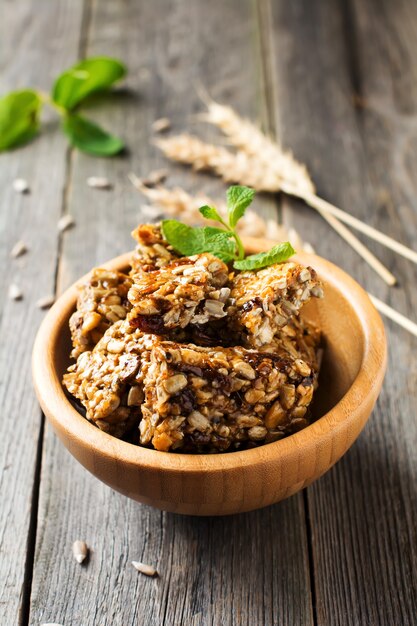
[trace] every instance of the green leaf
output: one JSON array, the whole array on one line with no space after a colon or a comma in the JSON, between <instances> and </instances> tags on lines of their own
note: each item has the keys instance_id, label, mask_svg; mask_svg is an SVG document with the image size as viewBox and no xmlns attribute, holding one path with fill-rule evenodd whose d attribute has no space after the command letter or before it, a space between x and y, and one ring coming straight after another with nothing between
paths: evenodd
<instances>
[{"instance_id":1,"label":"green leaf","mask_svg":"<svg viewBox=\"0 0 417 626\"><path fill-rule=\"evenodd\" d=\"M97 156L111 156L119 153L124 147L122 140L117 137L110 134L97 125L86 119L78 115L70 114L63 119L63 129L69 138L72 145L84 152Z\"/></svg>"},{"instance_id":2,"label":"green leaf","mask_svg":"<svg viewBox=\"0 0 417 626\"><path fill-rule=\"evenodd\" d=\"M199 212L207 219L209 219L222 222L222 219L217 210L215 207L207 206L209 205L205 205L199 208Z\"/></svg>"},{"instance_id":3,"label":"green leaf","mask_svg":"<svg viewBox=\"0 0 417 626\"><path fill-rule=\"evenodd\" d=\"M284 262L293 255L295 251L289 242L283 242L273 247L271 250L246 257L245 259L236 261L234 263L234 268L241 270L254 270L259 269L278 263Z\"/></svg>"},{"instance_id":4,"label":"green leaf","mask_svg":"<svg viewBox=\"0 0 417 626\"><path fill-rule=\"evenodd\" d=\"M227 262L235 258L235 243L231 240L232 234L223 230L212 227L193 228L176 220L162 220L162 232L164 237L176 251L186 256L208 252Z\"/></svg>"},{"instance_id":5,"label":"green leaf","mask_svg":"<svg viewBox=\"0 0 417 626\"><path fill-rule=\"evenodd\" d=\"M21 145L32 139L37 132L39 127L39 117L42 103L38 93L32 90L18 90L10 93L0 99L0 151Z\"/></svg>"},{"instance_id":6,"label":"green leaf","mask_svg":"<svg viewBox=\"0 0 417 626\"><path fill-rule=\"evenodd\" d=\"M58 105L69 111L71 111L84 100L88 96L95 92L108 89L117 81L124 77L127 71L125 66L118 60L106 57L98 57L84 60L65 71L56 80L52 90L52 99Z\"/></svg>"},{"instance_id":7,"label":"green leaf","mask_svg":"<svg viewBox=\"0 0 417 626\"><path fill-rule=\"evenodd\" d=\"M241 217L243 217L247 207L251 204L255 194L254 190L244 186L230 186L227 191L227 207L229 215L229 223L231 228L234 228Z\"/></svg>"}]
</instances>

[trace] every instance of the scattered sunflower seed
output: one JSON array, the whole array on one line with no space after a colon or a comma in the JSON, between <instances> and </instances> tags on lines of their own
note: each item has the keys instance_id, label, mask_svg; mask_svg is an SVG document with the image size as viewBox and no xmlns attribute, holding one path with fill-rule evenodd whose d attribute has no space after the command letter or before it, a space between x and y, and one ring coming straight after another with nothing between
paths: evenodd
<instances>
[{"instance_id":1,"label":"scattered sunflower seed","mask_svg":"<svg viewBox=\"0 0 417 626\"><path fill-rule=\"evenodd\" d=\"M71 215L67 214L66 214L59 219L58 224L58 231L63 232L75 225L75 221Z\"/></svg>"},{"instance_id":2,"label":"scattered sunflower seed","mask_svg":"<svg viewBox=\"0 0 417 626\"><path fill-rule=\"evenodd\" d=\"M169 119L167 117L163 117L156 120L152 123L152 129L156 132L163 132L171 128L171 123Z\"/></svg>"},{"instance_id":3,"label":"scattered sunflower seed","mask_svg":"<svg viewBox=\"0 0 417 626\"><path fill-rule=\"evenodd\" d=\"M73 555L76 561L80 564L87 558L88 553L88 549L87 545L84 541L78 540L74 542L73 547Z\"/></svg>"},{"instance_id":4,"label":"scattered sunflower seed","mask_svg":"<svg viewBox=\"0 0 417 626\"><path fill-rule=\"evenodd\" d=\"M62 624L54 623L43 623L39 626L63 626Z\"/></svg>"},{"instance_id":5,"label":"scattered sunflower seed","mask_svg":"<svg viewBox=\"0 0 417 626\"><path fill-rule=\"evenodd\" d=\"M28 182L24 179L20 178L18 178L13 181L13 189L18 193L24 194L29 193L30 190Z\"/></svg>"},{"instance_id":6,"label":"scattered sunflower seed","mask_svg":"<svg viewBox=\"0 0 417 626\"><path fill-rule=\"evenodd\" d=\"M104 177L98 177L92 176L87 179L87 185L92 188L94 188L106 190L110 190L112 187L112 185L108 179Z\"/></svg>"},{"instance_id":7,"label":"scattered sunflower seed","mask_svg":"<svg viewBox=\"0 0 417 626\"><path fill-rule=\"evenodd\" d=\"M37 300L36 305L38 308L43 309L47 309L51 307L54 303L55 301L55 297L53 296L46 296Z\"/></svg>"},{"instance_id":8,"label":"scattered sunflower seed","mask_svg":"<svg viewBox=\"0 0 417 626\"><path fill-rule=\"evenodd\" d=\"M162 182L166 179L168 175L168 171L164 169L156 170L150 172L148 176L141 180L143 184L148 187L152 187Z\"/></svg>"},{"instance_id":9,"label":"scattered sunflower seed","mask_svg":"<svg viewBox=\"0 0 417 626\"><path fill-rule=\"evenodd\" d=\"M23 298L23 294L20 288L15 284L11 284L9 287L8 291L8 295L10 299L15 300L20 300Z\"/></svg>"},{"instance_id":10,"label":"scattered sunflower seed","mask_svg":"<svg viewBox=\"0 0 417 626\"><path fill-rule=\"evenodd\" d=\"M158 576L158 574L157 570L153 567L149 565L136 561L132 561L132 564L135 569L140 572L148 576L153 577Z\"/></svg>"},{"instance_id":11,"label":"scattered sunflower seed","mask_svg":"<svg viewBox=\"0 0 417 626\"><path fill-rule=\"evenodd\" d=\"M10 252L10 255L12 258L16 258L23 255L24 254L28 251L28 249L25 243L21 240L19 240L13 247Z\"/></svg>"}]
</instances>

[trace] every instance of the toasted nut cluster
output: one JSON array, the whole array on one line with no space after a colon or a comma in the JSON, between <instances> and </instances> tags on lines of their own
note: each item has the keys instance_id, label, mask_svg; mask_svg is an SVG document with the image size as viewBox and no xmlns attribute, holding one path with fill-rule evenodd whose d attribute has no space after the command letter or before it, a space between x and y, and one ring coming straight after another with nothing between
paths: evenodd
<instances>
[{"instance_id":1,"label":"toasted nut cluster","mask_svg":"<svg viewBox=\"0 0 417 626\"><path fill-rule=\"evenodd\" d=\"M222 261L210 254L202 254L189 257L184 257L176 260L156 271L148 272L136 277L128 295L133 308L129 316L130 323L146 332L164 334L172 328L184 328L190 324L204 324L212 320L220 319L226 315L224 306L230 294L230 288L225 287L228 280L228 268Z\"/></svg>"},{"instance_id":2,"label":"toasted nut cluster","mask_svg":"<svg viewBox=\"0 0 417 626\"><path fill-rule=\"evenodd\" d=\"M137 227L132 233L133 238L137 241L137 245L131 261L131 274L133 277L144 272L154 271L157 270L178 258L178 256L164 239L160 227L152 224L144 224Z\"/></svg>"},{"instance_id":3,"label":"toasted nut cluster","mask_svg":"<svg viewBox=\"0 0 417 626\"><path fill-rule=\"evenodd\" d=\"M70 318L70 327L73 345L72 357L76 358L83 352L93 348L112 324L125 318L131 306L127 299L127 295L132 283L128 276L120 272L97 268L92 271L88 280L80 287L76 310Z\"/></svg>"},{"instance_id":4,"label":"toasted nut cluster","mask_svg":"<svg viewBox=\"0 0 417 626\"><path fill-rule=\"evenodd\" d=\"M92 351L83 352L78 358L76 364L71 366L63 377L63 382L68 391L82 403L86 410L86 417L101 429L117 437L121 437L139 423L143 398L142 377L142 364L149 356L149 348L152 343L152 336L145 336L138 330L133 329L125 319L112 325Z\"/></svg>"},{"instance_id":5,"label":"toasted nut cluster","mask_svg":"<svg viewBox=\"0 0 417 626\"><path fill-rule=\"evenodd\" d=\"M140 423L140 442L162 451L177 450L207 452L237 449L244 446L274 441L307 425L308 421L307 409L312 400L315 383L315 375L312 369L305 361L241 348L206 348L158 340L152 347L150 357L143 366L143 386L145 398L142 408L142 419Z\"/></svg>"},{"instance_id":6,"label":"toasted nut cluster","mask_svg":"<svg viewBox=\"0 0 417 626\"><path fill-rule=\"evenodd\" d=\"M246 271L236 275L233 280L233 285L231 291L231 303L227 310L227 315L230 321L230 328L236 332L241 333L245 342L254 348L258 348L272 342L277 331L286 325L288 321L298 314L301 307L312 297L322 297L323 292L314 270L295 263L283 263L268 267L257 272Z\"/></svg>"},{"instance_id":7,"label":"toasted nut cluster","mask_svg":"<svg viewBox=\"0 0 417 626\"><path fill-rule=\"evenodd\" d=\"M322 291L314 270L294 263L278 264L256 272L230 273L226 264L208 253L187 257L178 256L163 238L159 226L141 225L133 233L138 243L133 259L130 275L102 269L94 270L86 284L81 288L76 311L70 319L75 364L68 369L63 381L67 389L85 408L87 418L101 429L117 437L124 437L136 428L138 443L163 451L204 452L232 451L274 441L305 427L310 421L309 408L317 385L320 332L299 317L299 310L310 297L321 297Z\"/></svg>"}]
</instances>

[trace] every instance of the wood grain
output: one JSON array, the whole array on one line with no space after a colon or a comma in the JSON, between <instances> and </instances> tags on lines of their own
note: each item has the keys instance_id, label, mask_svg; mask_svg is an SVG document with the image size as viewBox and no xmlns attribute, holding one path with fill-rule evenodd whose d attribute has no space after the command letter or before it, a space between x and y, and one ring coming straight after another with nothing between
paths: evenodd
<instances>
[{"instance_id":1,"label":"wood grain","mask_svg":"<svg viewBox=\"0 0 417 626\"><path fill-rule=\"evenodd\" d=\"M0 289L2 294L0 309L0 366L3 374L0 388L0 469L0 495L1 577L4 583L0 585L0 621L4 624L16 624L26 620L28 592L30 585L36 512L36 497L38 482L39 438L41 431L41 414L32 389L30 366L30 351L37 328L44 314L34 305L39 298L53 293L58 241L56 225L59 218L66 170L66 141L56 129L52 116L46 116L46 133L24 149L0 155L0 184L2 192L0 198ZM54 76L73 61L77 54L83 2L76 0L37 4L35 20L33 16L33 3L23 0L3 3L0 22L0 93L26 86L48 89ZM16 177L26 178L32 191L27 195L16 194L11 185ZM19 239L23 239L30 251L18 259L10 259L10 250ZM24 293L23 301L15 302L6 298L10 282L16 282Z\"/></svg>"},{"instance_id":2,"label":"wood grain","mask_svg":"<svg viewBox=\"0 0 417 626\"><path fill-rule=\"evenodd\" d=\"M416 157L415 122L417 111L417 93L415 71L417 8L413 2L333 2L313 3L297 0L293 3L273 2L272 39L274 43L273 69L269 76L271 89L276 94L275 111L284 144L293 148L296 156L308 163L321 195L412 248L417 249ZM416 495L414 487L417 475L416 442L415 340L399 328L388 323L390 360L384 389L369 425L349 454L323 479L308 489L308 509L314 570L315 600L318 625L414 624L416 612ZM286 218L300 225L320 254L334 260L352 274L371 292L412 318L416 319L415 266L366 240L374 252L393 270L400 282L400 288L388 290L318 218L300 204L286 201Z\"/></svg>"},{"instance_id":3,"label":"wood grain","mask_svg":"<svg viewBox=\"0 0 417 626\"><path fill-rule=\"evenodd\" d=\"M142 619L148 624L308 624L312 623L309 573L302 497L296 497L279 506L261 512L226 520L199 520L160 513L126 500L94 480L68 454L48 430L43 458L38 533L32 597L31 623L54 621L68 625L133 624ZM167 114L177 131L189 126L189 116L202 108L194 87L201 81L218 100L238 104L243 114L262 119L264 106L256 18L251 1L226 0L216 9L204 2L132 2L95 4L92 16L88 54L105 53L125 58L130 70L129 90L116 101L107 99L100 110L94 109L94 117L126 138L131 151L125 159L99 160L74 154L67 210L76 217L77 227L65 235L59 274L60 290L93 266L131 247L129 232L140 219L140 197L125 179L131 169L140 176L166 164L160 154L149 146L151 121ZM224 194L224 187L212 179L170 167L169 184L179 183L191 190L202 189L214 196ZM84 538L94 550L87 568L79 568L71 556L71 545L76 538ZM115 185L113 192L101 192L85 187L87 176L105 174ZM162 576L154 581L138 574L129 563L136 559L156 565ZM275 215L274 203L260 200L258 206ZM213 130L204 127L202 131L208 138Z\"/></svg>"}]
</instances>

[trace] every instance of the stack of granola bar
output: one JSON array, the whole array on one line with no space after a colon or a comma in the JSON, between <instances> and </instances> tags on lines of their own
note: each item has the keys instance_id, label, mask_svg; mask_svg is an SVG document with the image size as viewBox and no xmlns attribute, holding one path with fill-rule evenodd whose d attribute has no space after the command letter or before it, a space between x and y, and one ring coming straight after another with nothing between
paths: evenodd
<instances>
[{"instance_id":1,"label":"stack of granola bar","mask_svg":"<svg viewBox=\"0 0 417 626\"><path fill-rule=\"evenodd\" d=\"M130 275L99 269L93 270L90 280L81 287L76 311L70 321L73 343L72 356L77 359L64 376L65 387L84 407L87 419L103 430L117 437L129 436L138 443L158 450L203 453L238 450L274 441L306 427L311 419L310 407L317 384L320 332L300 318L299 311L310 298L323 296L321 286L314 270L292 262L277 264L258 271L232 272L227 265L209 253L184 258L174 252L164 239L158 225L141 225L132 233L138 244L132 258Z\"/></svg>"}]
</instances>

